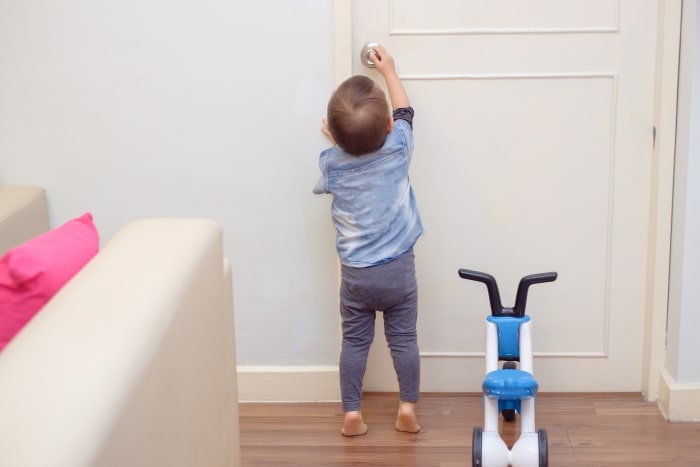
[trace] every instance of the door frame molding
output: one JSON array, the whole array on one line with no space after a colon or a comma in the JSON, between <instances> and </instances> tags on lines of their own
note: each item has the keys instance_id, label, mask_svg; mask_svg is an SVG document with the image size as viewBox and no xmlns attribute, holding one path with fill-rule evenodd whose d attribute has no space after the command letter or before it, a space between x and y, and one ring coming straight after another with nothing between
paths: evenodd
<instances>
[{"instance_id":1,"label":"door frame molding","mask_svg":"<svg viewBox=\"0 0 700 467\"><path fill-rule=\"evenodd\" d=\"M650 189L647 270L645 322L642 375L642 392L647 400L657 401L666 355L666 324L668 312L671 234L675 148L677 117L677 103L680 53L681 1L659 0L658 5L653 124L655 137L651 172Z\"/></svg>"},{"instance_id":2,"label":"door frame molding","mask_svg":"<svg viewBox=\"0 0 700 467\"><path fill-rule=\"evenodd\" d=\"M351 76L352 72L352 7L351 0L333 0L333 76L334 86L338 85L344 80Z\"/></svg>"}]
</instances>

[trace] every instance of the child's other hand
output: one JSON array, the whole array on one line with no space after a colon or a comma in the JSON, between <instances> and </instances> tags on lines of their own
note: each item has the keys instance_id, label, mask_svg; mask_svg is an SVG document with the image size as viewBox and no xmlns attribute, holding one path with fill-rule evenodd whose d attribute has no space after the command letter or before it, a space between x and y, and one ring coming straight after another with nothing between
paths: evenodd
<instances>
[{"instance_id":1,"label":"child's other hand","mask_svg":"<svg viewBox=\"0 0 700 467\"><path fill-rule=\"evenodd\" d=\"M322 120L322 124L321 129L322 133L333 143L331 144L335 144L335 143L334 139L328 128L328 123L327 118L324 117Z\"/></svg>"},{"instance_id":2,"label":"child's other hand","mask_svg":"<svg viewBox=\"0 0 700 467\"><path fill-rule=\"evenodd\" d=\"M386 50L382 45L378 45L373 48L374 52L369 54L369 58L375 66L378 71L383 75L386 76L386 74L391 72L395 72L395 63L394 59Z\"/></svg>"}]
</instances>

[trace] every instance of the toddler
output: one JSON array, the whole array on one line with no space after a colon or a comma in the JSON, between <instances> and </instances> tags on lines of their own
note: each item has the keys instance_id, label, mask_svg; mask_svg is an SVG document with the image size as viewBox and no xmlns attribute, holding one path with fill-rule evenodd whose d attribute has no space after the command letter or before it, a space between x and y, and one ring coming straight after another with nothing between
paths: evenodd
<instances>
[{"instance_id":1,"label":"toddler","mask_svg":"<svg viewBox=\"0 0 700 467\"><path fill-rule=\"evenodd\" d=\"M313 190L316 194L328 193L333 196L331 214L337 235L336 244L341 266L340 305L343 338L339 365L342 406L345 416L342 434L346 436L364 435L368 429L361 414L362 386L369 349L374 337L374 323L377 310L384 313L384 329L400 388L398 413L395 424L396 431L415 433L421 430L416 418L415 407L419 398L420 360L417 338L417 287L413 248L423 229L408 173L414 145L412 129L413 109L396 71L393 57L382 46L376 46L370 58L386 82L393 113L389 109L384 91L373 81L366 76L353 76L340 85L330 99L322 131L336 144L320 154L321 177Z\"/></svg>"}]
</instances>

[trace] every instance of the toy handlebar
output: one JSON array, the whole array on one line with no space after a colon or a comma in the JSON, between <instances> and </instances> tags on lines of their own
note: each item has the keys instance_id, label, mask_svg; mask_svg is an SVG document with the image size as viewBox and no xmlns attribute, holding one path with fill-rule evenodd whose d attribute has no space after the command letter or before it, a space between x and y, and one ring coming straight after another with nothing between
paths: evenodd
<instances>
[{"instance_id":1,"label":"toy handlebar","mask_svg":"<svg viewBox=\"0 0 700 467\"><path fill-rule=\"evenodd\" d=\"M484 283L488 292L492 316L500 316L523 317L525 312L528 290L531 285L539 283L551 282L556 280L558 275L556 272L538 273L525 276L520 280L516 295L515 306L511 308L503 307L501 301L496 279L491 275L486 273L465 269L459 269L458 273L461 278Z\"/></svg>"}]
</instances>

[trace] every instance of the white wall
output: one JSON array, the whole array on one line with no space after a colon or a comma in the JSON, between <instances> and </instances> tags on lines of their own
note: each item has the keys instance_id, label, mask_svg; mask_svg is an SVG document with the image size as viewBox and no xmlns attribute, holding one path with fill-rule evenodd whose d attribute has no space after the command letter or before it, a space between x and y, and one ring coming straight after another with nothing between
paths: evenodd
<instances>
[{"instance_id":1,"label":"white wall","mask_svg":"<svg viewBox=\"0 0 700 467\"><path fill-rule=\"evenodd\" d=\"M700 288L697 283L700 276L700 188L700 102L700 6L698 0L685 0L683 4L683 13L679 78L678 120L675 164L672 253L667 343L666 369L676 383L700 383L700 365L697 360L700 353Z\"/></svg>"},{"instance_id":2,"label":"white wall","mask_svg":"<svg viewBox=\"0 0 700 467\"><path fill-rule=\"evenodd\" d=\"M151 216L201 216L215 219L224 226L225 250L233 265L239 365L336 365L339 342L336 297L336 260L327 200L310 193L318 175L318 152L327 144L318 129L332 85L332 2L325 0L269 0L262 2L159 0L23 0L0 2L0 184L39 184L48 190L52 226L90 210L105 241L128 221Z\"/></svg>"}]
</instances>

